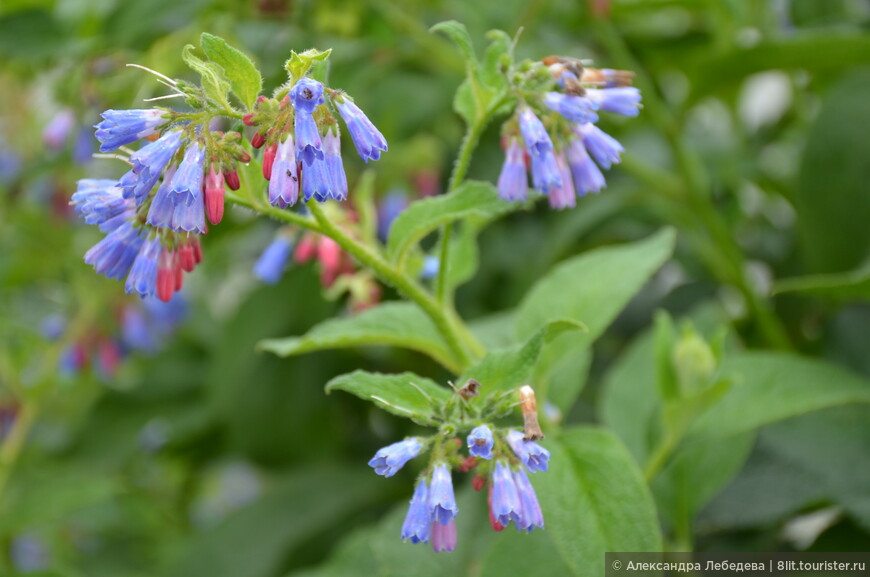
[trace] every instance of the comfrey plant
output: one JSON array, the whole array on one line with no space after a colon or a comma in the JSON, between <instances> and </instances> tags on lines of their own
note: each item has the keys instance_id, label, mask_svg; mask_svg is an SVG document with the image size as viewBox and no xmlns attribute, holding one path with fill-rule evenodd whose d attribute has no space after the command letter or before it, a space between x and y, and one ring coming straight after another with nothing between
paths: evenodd
<instances>
[{"instance_id":1,"label":"comfrey plant","mask_svg":"<svg viewBox=\"0 0 870 577\"><path fill-rule=\"evenodd\" d=\"M96 133L103 154L126 161L129 170L117 179L81 180L72 202L80 215L107 235L84 256L99 273L125 282L127 292L168 300L203 257L201 237L222 220L227 201L284 223L252 268L254 275L266 283L277 284L289 263L317 259L326 295L349 294L352 315L327 321L304 336L262 341L261 349L285 356L322 348L379 344L409 348L430 356L465 385L452 391L422 376L409 373L386 375L359 371L332 379L326 389L349 392L436 431L432 435L411 437L380 449L368 464L380 475L390 478L423 452L431 456L417 479L400 535L412 543L431 543L435 551L452 551L457 545L457 503L451 471L472 472L473 489L487 489L491 526L498 532L513 523L521 533L544 527L544 509L527 474L548 470L551 452L539 443L543 436L533 384L544 404L544 427L556 427L570 393L559 388L560 363L584 352L573 344L584 331L599 334L670 253L674 239L670 231L616 254L611 268L629 276L591 312L570 296L596 270L582 270L543 278L505 325L473 330L453 306L453 291L474 273L477 233L487 223L545 197L556 210L574 206L578 197L605 188L602 170L619 162L623 146L595 125L602 113L637 116L641 100L628 72L592 68L572 57L517 61L514 57L515 38L494 30L484 60L478 59L463 26L451 21L434 27L455 41L466 60L467 75L453 104L468 128L445 193L380 211L373 200L371 172L353 182L345 173L341 140L346 135L365 164L389 151L386 139L350 96L327 82L329 50L293 53L285 66L289 79L269 96L261 95L261 74L247 56L216 36L202 34L203 59L186 46L182 58L203 78L200 86L154 73L162 84L186 105L181 111L165 108L104 112ZM506 159L496 185L466 180L466 174L483 129L497 117L506 118L502 130ZM405 301L381 302L381 283L392 286ZM559 434L554 441L568 456L577 441ZM519 408L523 418L522 429L503 424ZM644 253L642 266L629 265L636 249ZM573 456L560 466L573 468Z\"/></svg>"}]
</instances>

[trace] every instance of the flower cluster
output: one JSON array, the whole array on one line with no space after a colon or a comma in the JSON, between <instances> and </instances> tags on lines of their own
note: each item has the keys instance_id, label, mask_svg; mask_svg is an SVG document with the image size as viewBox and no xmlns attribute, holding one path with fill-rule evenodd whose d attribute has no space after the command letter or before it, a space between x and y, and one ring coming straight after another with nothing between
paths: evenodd
<instances>
[{"instance_id":1,"label":"flower cluster","mask_svg":"<svg viewBox=\"0 0 870 577\"><path fill-rule=\"evenodd\" d=\"M299 80L280 101L261 97L254 111L244 117L245 124L260 129L250 141L255 148L264 147L263 164L263 176L268 180L269 202L274 206L285 208L297 203L301 191L304 202L314 199L320 202L330 199L341 201L347 198L348 186L341 155L340 133L334 111L344 120L357 151L364 161L380 159L380 153L388 148L383 135L344 92L326 88L321 82L306 77Z\"/></svg>"},{"instance_id":2,"label":"flower cluster","mask_svg":"<svg viewBox=\"0 0 870 577\"><path fill-rule=\"evenodd\" d=\"M429 438L412 437L380 449L368 463L376 473L385 477L392 477L410 460L431 449L432 455L430 463L417 480L408 511L401 530L401 538L414 544L430 542L436 552L453 551L457 543L456 517L458 512L451 475L451 468L464 472L476 469L472 487L479 491L488 484L488 499L490 522L494 530L501 531L512 522L520 532L528 532L544 526L543 514L534 489L527 474L547 470L550 453L526 433L511 429L497 429L489 421L473 426L465 439L469 454L465 458L458 453L462 443L460 439L441 433ZM442 427L442 431L460 430L465 427L454 423L447 427ZM463 406L468 401L464 398L457 406ZM532 391L526 386L521 389Z\"/></svg>"},{"instance_id":3,"label":"flower cluster","mask_svg":"<svg viewBox=\"0 0 870 577\"><path fill-rule=\"evenodd\" d=\"M577 196L598 192L607 185L601 170L620 162L620 156L624 149L620 143L596 126L599 110L630 117L638 116L641 97L639 90L628 85L632 76L624 71L584 68L576 61L552 57L544 62L555 81L554 90L524 94L514 114L503 126L503 143L506 150L506 157L498 181L498 191L501 198L512 201L524 201L527 194L529 168L533 188L546 195L552 208L561 209L575 206Z\"/></svg>"},{"instance_id":4,"label":"flower cluster","mask_svg":"<svg viewBox=\"0 0 870 577\"><path fill-rule=\"evenodd\" d=\"M325 87L322 83L303 75L280 90L281 98L259 97L252 111L246 114L216 107L200 90L158 75L179 95L194 103L195 112L179 112L167 109L107 110L95 128L101 151L127 161L131 169L118 180L82 179L71 202L84 221L98 226L107 236L87 253L84 260L101 274L119 280L126 278L125 291L168 301L183 284L183 272L190 272L203 259L199 237L223 219L226 188L236 191L241 186L237 165L252 161L240 133L211 130L212 121L228 113L258 129L249 142L254 149L265 146L262 165L268 184L269 203L283 209L295 204L301 194L306 201L345 200L348 188L341 155L339 128L333 111L343 118L359 154L364 160L377 159L388 146L383 136L345 93ZM290 247L276 244L261 267L265 279L276 280ZM135 151L125 147L142 139L149 141Z\"/></svg>"}]
</instances>

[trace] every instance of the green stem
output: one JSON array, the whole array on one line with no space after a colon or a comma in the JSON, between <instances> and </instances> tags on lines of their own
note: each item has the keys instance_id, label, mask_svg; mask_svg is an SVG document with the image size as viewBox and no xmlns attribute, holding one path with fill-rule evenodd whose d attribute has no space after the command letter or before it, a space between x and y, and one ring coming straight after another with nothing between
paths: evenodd
<instances>
[{"instance_id":1,"label":"green stem","mask_svg":"<svg viewBox=\"0 0 870 577\"><path fill-rule=\"evenodd\" d=\"M679 125L663 100L659 97L652 80L631 53L611 22L605 18L596 22L595 29L601 42L621 66L631 69L636 73L638 83L644 91L644 109L646 114L666 137L681 170L685 184L685 199L674 198L674 202L686 202L698 216L701 229L712 238L724 257L707 263L720 280L734 284L744 297L762 335L769 344L777 348L791 348L790 340L780 320L771 309L769 304L756 293L749 284L745 272L745 261L741 250L727 224L711 202L711 192L703 166L699 158L683 141Z\"/></svg>"},{"instance_id":2,"label":"green stem","mask_svg":"<svg viewBox=\"0 0 870 577\"><path fill-rule=\"evenodd\" d=\"M656 448L647 461L643 471L647 485L651 484L672 453L678 441L678 437L672 434L668 434Z\"/></svg>"},{"instance_id":3,"label":"green stem","mask_svg":"<svg viewBox=\"0 0 870 577\"><path fill-rule=\"evenodd\" d=\"M15 465L18 460L37 415L39 405L34 402L29 402L23 405L11 430L0 448L0 496L4 495L5 490Z\"/></svg>"},{"instance_id":4,"label":"green stem","mask_svg":"<svg viewBox=\"0 0 870 577\"><path fill-rule=\"evenodd\" d=\"M353 256L361 263L369 268L380 278L393 286L408 298L417 304L431 319L443 336L458 362L464 368L470 366L474 359L483 355L485 351L454 311L444 308L419 284L394 267L369 247L359 242L329 220L317 202L311 202L307 206L319 225L321 233L331 238L347 252Z\"/></svg>"}]
</instances>

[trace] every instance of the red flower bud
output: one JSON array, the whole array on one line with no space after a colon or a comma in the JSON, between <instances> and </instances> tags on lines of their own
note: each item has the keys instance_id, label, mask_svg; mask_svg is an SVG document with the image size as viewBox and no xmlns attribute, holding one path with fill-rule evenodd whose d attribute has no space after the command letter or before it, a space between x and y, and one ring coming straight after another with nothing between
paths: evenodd
<instances>
[{"instance_id":1,"label":"red flower bud","mask_svg":"<svg viewBox=\"0 0 870 577\"><path fill-rule=\"evenodd\" d=\"M301 238L296 248L294 256L296 262L301 264L309 261L314 258L317 252L317 244L316 239L312 234L307 234Z\"/></svg>"},{"instance_id":2,"label":"red flower bud","mask_svg":"<svg viewBox=\"0 0 870 577\"><path fill-rule=\"evenodd\" d=\"M270 180L273 166L277 153L277 145L273 144L266 147L264 152L262 169L265 180Z\"/></svg>"},{"instance_id":3,"label":"red flower bud","mask_svg":"<svg viewBox=\"0 0 870 577\"><path fill-rule=\"evenodd\" d=\"M219 224L222 219L224 208L224 198L225 194L224 179L221 173L212 165L205 179L204 184L205 206L207 218L213 224Z\"/></svg>"},{"instance_id":4,"label":"red flower bud","mask_svg":"<svg viewBox=\"0 0 870 577\"><path fill-rule=\"evenodd\" d=\"M485 476L479 475L475 475L472 480L472 485L474 490L479 492L483 489L485 485L487 480Z\"/></svg>"},{"instance_id":5,"label":"red flower bud","mask_svg":"<svg viewBox=\"0 0 870 577\"><path fill-rule=\"evenodd\" d=\"M257 132L251 139L251 143L254 148L257 149L261 148L265 143L266 141L266 137L264 134Z\"/></svg>"},{"instance_id":6,"label":"red flower bud","mask_svg":"<svg viewBox=\"0 0 870 577\"><path fill-rule=\"evenodd\" d=\"M190 242L193 249L195 262L197 264L201 263L203 259L203 254L201 244L199 240L194 237Z\"/></svg>"},{"instance_id":7,"label":"red flower bud","mask_svg":"<svg viewBox=\"0 0 870 577\"><path fill-rule=\"evenodd\" d=\"M178 250L180 269L187 272L191 272L195 267L196 263L193 248L189 243L180 246Z\"/></svg>"},{"instance_id":8,"label":"red flower bud","mask_svg":"<svg viewBox=\"0 0 870 577\"><path fill-rule=\"evenodd\" d=\"M164 248L162 251L158 260L157 285L157 295L160 300L164 302L170 301L175 290L175 275L172 252Z\"/></svg>"},{"instance_id":9,"label":"red flower bud","mask_svg":"<svg viewBox=\"0 0 870 577\"><path fill-rule=\"evenodd\" d=\"M247 164L251 161L251 157L249 153L248 152L243 150L237 156L238 160L243 163Z\"/></svg>"},{"instance_id":10,"label":"red flower bud","mask_svg":"<svg viewBox=\"0 0 870 577\"><path fill-rule=\"evenodd\" d=\"M250 113L245 115L244 115L242 119L243 123L248 126L254 126L254 120L253 122L254 113Z\"/></svg>"},{"instance_id":11,"label":"red flower bud","mask_svg":"<svg viewBox=\"0 0 870 577\"><path fill-rule=\"evenodd\" d=\"M240 188L240 182L238 174L236 169L232 167L232 169L223 173L226 184L231 190L235 191Z\"/></svg>"}]
</instances>

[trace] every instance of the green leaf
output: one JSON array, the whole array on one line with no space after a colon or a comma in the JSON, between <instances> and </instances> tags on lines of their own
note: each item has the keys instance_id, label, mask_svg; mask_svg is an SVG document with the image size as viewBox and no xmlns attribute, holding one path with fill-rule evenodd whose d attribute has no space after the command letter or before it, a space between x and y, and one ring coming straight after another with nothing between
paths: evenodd
<instances>
[{"instance_id":1,"label":"green leaf","mask_svg":"<svg viewBox=\"0 0 870 577\"><path fill-rule=\"evenodd\" d=\"M538 331L523 344L490 352L477 364L467 370L458 381L463 382L470 378L474 378L480 382L484 391L509 390L527 383L536 365L544 345L550 342L558 336L569 331L586 330L583 325L572 320L561 319L550 322Z\"/></svg>"},{"instance_id":2,"label":"green leaf","mask_svg":"<svg viewBox=\"0 0 870 577\"><path fill-rule=\"evenodd\" d=\"M192 69L201 75L203 90L207 98L219 105L227 109L231 108L227 99L227 93L230 88L230 84L225 75L222 67L214 62L207 62L199 58L193 54L194 46L189 44L184 47L182 57L185 63Z\"/></svg>"},{"instance_id":3,"label":"green leaf","mask_svg":"<svg viewBox=\"0 0 870 577\"><path fill-rule=\"evenodd\" d=\"M453 110L470 126L475 124L478 120L479 113L475 101L471 80L467 79L460 84L455 93L453 101Z\"/></svg>"},{"instance_id":4,"label":"green leaf","mask_svg":"<svg viewBox=\"0 0 870 577\"><path fill-rule=\"evenodd\" d=\"M229 81L233 92L248 110L252 109L262 89L262 78L256 66L246 54L231 46L223 38L206 33L201 33L200 43L203 50L208 58L222 67Z\"/></svg>"},{"instance_id":5,"label":"green leaf","mask_svg":"<svg viewBox=\"0 0 870 577\"><path fill-rule=\"evenodd\" d=\"M303 336L262 340L257 348L285 357L318 350L380 345L386 345L416 350L429 356L446 367L455 369L455 363L444 340L428 316L411 302L387 302L350 317L328 319L314 327Z\"/></svg>"},{"instance_id":6,"label":"green leaf","mask_svg":"<svg viewBox=\"0 0 870 577\"><path fill-rule=\"evenodd\" d=\"M300 53L291 50L291 57L285 62L285 68L289 74L291 83L294 83L305 75L313 66L319 62L324 62L328 60L332 49L328 49L325 51L321 51L314 49L310 49Z\"/></svg>"},{"instance_id":7,"label":"green leaf","mask_svg":"<svg viewBox=\"0 0 870 577\"><path fill-rule=\"evenodd\" d=\"M715 409L700 417L689 430L686 443L709 443L721 438L747 432L777 421L825 408L854 403L870 403L870 381L830 363L802 358L791 354L764 352L748 352L724 359L722 373L735 376L735 382L728 393L716 404Z\"/></svg>"},{"instance_id":8,"label":"green leaf","mask_svg":"<svg viewBox=\"0 0 870 577\"><path fill-rule=\"evenodd\" d=\"M466 221L458 230L454 232L451 241L445 283L448 290L452 290L473 278L479 266L479 254L477 239L479 228Z\"/></svg>"},{"instance_id":9,"label":"green leaf","mask_svg":"<svg viewBox=\"0 0 870 577\"><path fill-rule=\"evenodd\" d=\"M606 430L589 427L575 427L555 437L548 437L544 443L551 452L550 469L545 473L531 475L545 517L546 529L543 533L552 540L562 560L573 576L601 575L602 553L606 551L623 551L646 552L661 551L662 543L653 500L631 455L613 434Z\"/></svg>"},{"instance_id":10,"label":"green leaf","mask_svg":"<svg viewBox=\"0 0 870 577\"><path fill-rule=\"evenodd\" d=\"M843 273L838 273L811 275L783 279L776 281L773 287L773 294L780 294L794 292L825 298L838 302L870 299L870 260L857 269Z\"/></svg>"},{"instance_id":11,"label":"green leaf","mask_svg":"<svg viewBox=\"0 0 870 577\"><path fill-rule=\"evenodd\" d=\"M454 20L439 22L430 28L430 32L441 32L450 38L456 45L459 49L467 65L472 72L476 74L478 64L473 45L465 25Z\"/></svg>"},{"instance_id":12,"label":"green leaf","mask_svg":"<svg viewBox=\"0 0 870 577\"><path fill-rule=\"evenodd\" d=\"M870 197L867 193L866 184L870 179L870 163L866 163L866 151L870 146L870 133L866 129L870 121L870 110L864 97L870 90L870 70L853 73L834 86L827 95L806 139L806 144L801 160L794 201L798 216L798 233L809 273L832 273L853 270L865 263L870 255ZM870 38L863 36L864 62L870 57Z\"/></svg>"},{"instance_id":13,"label":"green leaf","mask_svg":"<svg viewBox=\"0 0 870 577\"><path fill-rule=\"evenodd\" d=\"M493 91L498 92L506 88L507 83L504 71L508 70L512 64L511 54L512 46L512 39L504 32L500 30L492 30L486 34L490 42L486 50L480 74L481 82Z\"/></svg>"},{"instance_id":14,"label":"green leaf","mask_svg":"<svg viewBox=\"0 0 870 577\"><path fill-rule=\"evenodd\" d=\"M664 262L671 256L676 236L672 229L666 229L644 240L626 245L596 249L563 262L536 283L519 307L516 328L519 338L527 338L547 322L559 318L568 318L584 323L589 329L583 337L587 345L595 340Z\"/></svg>"},{"instance_id":15,"label":"green leaf","mask_svg":"<svg viewBox=\"0 0 870 577\"><path fill-rule=\"evenodd\" d=\"M492 184L474 181L467 181L459 188L450 194L427 198L413 203L395 219L391 226L388 242L388 254L391 260L403 265L411 249L427 235L443 225L465 218L473 217L492 219L523 207L523 204L506 202L499 198Z\"/></svg>"},{"instance_id":16,"label":"green leaf","mask_svg":"<svg viewBox=\"0 0 870 577\"><path fill-rule=\"evenodd\" d=\"M484 317L471 320L468 324L469 328L474 335L487 349L504 348L516 343L514 334L515 316L515 310L507 310Z\"/></svg>"},{"instance_id":17,"label":"green leaf","mask_svg":"<svg viewBox=\"0 0 870 577\"><path fill-rule=\"evenodd\" d=\"M439 405L449 400L452 392L430 380L410 372L398 374L381 374L358 370L337 377L328 382L325 388L327 393L337 390L345 391L365 400L373 402L382 409L397 415L408 418L425 425L434 423L437 416L430 398L436 401Z\"/></svg>"},{"instance_id":18,"label":"green leaf","mask_svg":"<svg viewBox=\"0 0 870 577\"><path fill-rule=\"evenodd\" d=\"M326 467L322 465L289 476L251 505L233 513L212 529L196 533L182 549L184 555L165 573L170 577L178 576L191 577L234 577L242 574L248 577L268 577L274 575L313 535L340 528L346 519L367 509L380 499L385 487L373 474L356 467L344 469Z\"/></svg>"}]
</instances>

